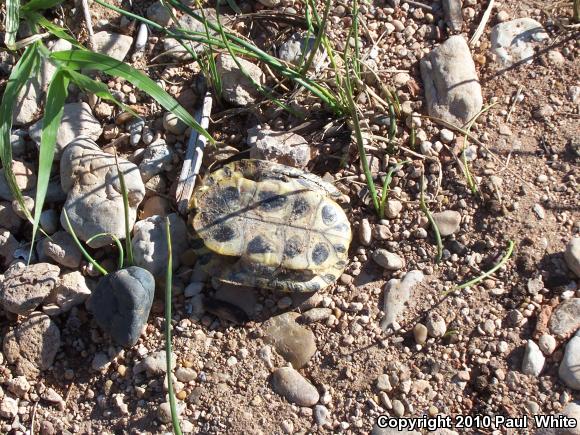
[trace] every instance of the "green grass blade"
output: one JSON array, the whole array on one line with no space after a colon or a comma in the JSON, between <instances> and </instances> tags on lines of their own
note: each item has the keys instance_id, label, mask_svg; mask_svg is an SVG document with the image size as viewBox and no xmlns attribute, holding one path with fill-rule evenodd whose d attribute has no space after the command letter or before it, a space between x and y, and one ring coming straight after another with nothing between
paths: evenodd
<instances>
[{"instance_id":1,"label":"green grass blade","mask_svg":"<svg viewBox=\"0 0 580 435\"><path fill-rule=\"evenodd\" d=\"M5 30L4 41L5 44L8 49L12 50L16 50L16 38L19 25L20 0L6 0Z\"/></svg>"},{"instance_id":2,"label":"green grass blade","mask_svg":"<svg viewBox=\"0 0 580 435\"><path fill-rule=\"evenodd\" d=\"M62 3L65 0L31 0L21 7L22 12L32 11L47 10L52 8Z\"/></svg>"},{"instance_id":3,"label":"green grass blade","mask_svg":"<svg viewBox=\"0 0 580 435\"><path fill-rule=\"evenodd\" d=\"M107 275L108 273L86 250L78 238L71 224L67 213L65 208L63 208L62 212L64 216L67 227L68 232L72 236L75 243L83 255L96 269L98 271L103 275Z\"/></svg>"},{"instance_id":4,"label":"green grass blade","mask_svg":"<svg viewBox=\"0 0 580 435\"><path fill-rule=\"evenodd\" d=\"M28 80L37 72L40 60L40 56L37 43L27 47L19 61L13 68L5 88L0 105L0 159L2 163L6 180L13 196L18 202L30 223L34 220L24 204L23 196L17 184L12 168L12 150L10 140L14 104L18 97L20 91Z\"/></svg>"},{"instance_id":5,"label":"green grass blade","mask_svg":"<svg viewBox=\"0 0 580 435\"><path fill-rule=\"evenodd\" d=\"M148 94L167 110L172 112L183 122L207 138L213 144L216 142L210 134L200 125L195 120L179 103L151 79L144 74L130 66L113 58L97 53L81 50L73 50L71 51L65 51L55 52L51 54L51 58L55 59L74 69L84 68L98 70L112 76L120 77L128 81L138 88L142 91Z\"/></svg>"},{"instance_id":6,"label":"green grass blade","mask_svg":"<svg viewBox=\"0 0 580 435\"><path fill-rule=\"evenodd\" d=\"M178 435L182 434L176 409L176 403L173 384L171 363L172 349L171 325L172 315L172 246L170 228L170 222L168 217L166 217L166 236L168 255L165 287L165 326L166 358L166 372L168 384L168 394L174 433Z\"/></svg>"},{"instance_id":7,"label":"green grass blade","mask_svg":"<svg viewBox=\"0 0 580 435\"><path fill-rule=\"evenodd\" d=\"M319 49L322 43L322 39L326 32L326 26L330 9L331 4L331 0L326 0L325 9L323 15L322 22L320 26L311 51L307 60L301 70L301 74L306 74L310 68ZM308 46L308 39L306 39L306 49Z\"/></svg>"},{"instance_id":8,"label":"green grass blade","mask_svg":"<svg viewBox=\"0 0 580 435\"><path fill-rule=\"evenodd\" d=\"M129 266L133 265L133 257L131 235L131 231L129 213L129 207L128 194L125 181L124 175L119 165L118 160L117 154L115 151L115 162L120 183L121 191L123 199L124 211L125 235L125 244L127 252L127 258Z\"/></svg>"},{"instance_id":9,"label":"green grass blade","mask_svg":"<svg viewBox=\"0 0 580 435\"><path fill-rule=\"evenodd\" d=\"M30 255L32 254L36 234L39 227L39 223L50 178L51 171L54 158L57 138L57 133L60 126L63 114L64 103L66 99L69 79L63 70L57 69L49 85L46 98L44 114L42 121L42 126L40 147L39 154L39 165L37 177L37 185L35 203Z\"/></svg>"},{"instance_id":10,"label":"green grass blade","mask_svg":"<svg viewBox=\"0 0 580 435\"><path fill-rule=\"evenodd\" d=\"M410 159L405 161L401 162L396 165L389 170L385 178L382 189L381 193L379 213L379 218L384 220L385 215L384 213L386 204L388 200L388 195L390 190L390 186L392 179L393 174L401 169L403 165L411 163Z\"/></svg>"},{"instance_id":11,"label":"green grass blade","mask_svg":"<svg viewBox=\"0 0 580 435\"><path fill-rule=\"evenodd\" d=\"M241 10L234 0L226 0L231 9L237 14L242 14L242 12Z\"/></svg>"},{"instance_id":12,"label":"green grass blade","mask_svg":"<svg viewBox=\"0 0 580 435\"><path fill-rule=\"evenodd\" d=\"M64 29L56 25L37 12L33 11L29 11L21 10L22 14L31 24L36 25L43 27L48 31L58 38L66 40L74 46L78 48L83 48L81 44Z\"/></svg>"},{"instance_id":13,"label":"green grass blade","mask_svg":"<svg viewBox=\"0 0 580 435\"><path fill-rule=\"evenodd\" d=\"M432 215L425 202L424 195L424 177L425 176L421 175L420 194L420 208L425 214L432 227L434 232L437 245L437 250L436 263L439 263L441 261L443 249L443 245L439 229Z\"/></svg>"},{"instance_id":14,"label":"green grass blade","mask_svg":"<svg viewBox=\"0 0 580 435\"><path fill-rule=\"evenodd\" d=\"M88 244L94 240L98 238L105 237L111 238L117 246L119 251L118 265L118 269L122 269L124 265L124 253L122 245L120 241L114 234L110 233L101 233L94 235L87 240L86 243Z\"/></svg>"}]
</instances>

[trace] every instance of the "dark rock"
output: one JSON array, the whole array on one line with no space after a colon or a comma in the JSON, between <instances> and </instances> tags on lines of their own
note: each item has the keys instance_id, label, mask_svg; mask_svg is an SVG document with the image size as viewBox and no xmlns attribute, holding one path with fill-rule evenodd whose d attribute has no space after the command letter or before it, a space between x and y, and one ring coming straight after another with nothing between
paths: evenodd
<instances>
[{"instance_id":1,"label":"dark rock","mask_svg":"<svg viewBox=\"0 0 580 435\"><path fill-rule=\"evenodd\" d=\"M132 266L107 275L101 279L89 301L89 305L99 326L111 335L114 341L121 346L131 346L136 343L147 320L152 305L155 289L155 282L151 273L140 267Z\"/></svg>"}]
</instances>

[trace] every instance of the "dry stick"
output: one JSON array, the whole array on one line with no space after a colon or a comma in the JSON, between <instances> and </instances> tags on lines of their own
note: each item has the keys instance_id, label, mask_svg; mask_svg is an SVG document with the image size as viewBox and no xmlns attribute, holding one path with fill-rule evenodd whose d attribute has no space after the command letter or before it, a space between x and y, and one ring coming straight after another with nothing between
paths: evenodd
<instances>
[{"instance_id":1,"label":"dry stick","mask_svg":"<svg viewBox=\"0 0 580 435\"><path fill-rule=\"evenodd\" d=\"M506 117L506 122L509 122L511 115L515 107L518 102L518 99L521 94L522 89L523 91L523 86L519 86L514 97L511 105L509 109L508 113Z\"/></svg>"},{"instance_id":2,"label":"dry stick","mask_svg":"<svg viewBox=\"0 0 580 435\"><path fill-rule=\"evenodd\" d=\"M189 201L194 189L196 177L199 173L203 157L204 150L207 142L207 138L196 131L192 131L188 143L185 157L178 183L176 191L176 199L179 212L184 215L187 213ZM194 115L194 119L205 129L208 129L212 105L212 97L210 92L206 92L202 107L197 109Z\"/></svg>"},{"instance_id":3,"label":"dry stick","mask_svg":"<svg viewBox=\"0 0 580 435\"><path fill-rule=\"evenodd\" d=\"M473 47L476 44L483 33L486 25L490 17L490 15L494 5L494 0L490 0L489 4L486 10L483 15L481 20L476 30L473 35L469 41L469 45Z\"/></svg>"},{"instance_id":4,"label":"dry stick","mask_svg":"<svg viewBox=\"0 0 580 435\"><path fill-rule=\"evenodd\" d=\"M94 33L92 25L92 20L90 15L90 11L88 3L88 0L81 0L84 17L86 23L88 35L89 35L89 39L90 49L94 49L95 45L94 44Z\"/></svg>"}]
</instances>

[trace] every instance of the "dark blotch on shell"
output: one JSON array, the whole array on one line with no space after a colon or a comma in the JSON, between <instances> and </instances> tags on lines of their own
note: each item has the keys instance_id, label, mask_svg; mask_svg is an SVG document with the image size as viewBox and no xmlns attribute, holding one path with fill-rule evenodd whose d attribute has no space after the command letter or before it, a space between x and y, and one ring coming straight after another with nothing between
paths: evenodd
<instances>
[{"instance_id":1,"label":"dark blotch on shell","mask_svg":"<svg viewBox=\"0 0 580 435\"><path fill-rule=\"evenodd\" d=\"M284 256L287 258L293 258L300 254L303 250L303 246L300 240L294 239L289 239L288 241L287 239L284 249Z\"/></svg>"},{"instance_id":2,"label":"dark blotch on shell","mask_svg":"<svg viewBox=\"0 0 580 435\"><path fill-rule=\"evenodd\" d=\"M335 209L329 205L325 205L322 209L322 218L323 222L327 225L331 225L336 221L338 217Z\"/></svg>"},{"instance_id":3,"label":"dark blotch on shell","mask_svg":"<svg viewBox=\"0 0 580 435\"><path fill-rule=\"evenodd\" d=\"M273 249L267 241L263 237L258 235L251 240L248 244L248 248L247 249L250 254L262 254L266 253L273 252Z\"/></svg>"},{"instance_id":4,"label":"dark blotch on shell","mask_svg":"<svg viewBox=\"0 0 580 435\"><path fill-rule=\"evenodd\" d=\"M312 252L312 259L315 264L319 265L323 263L328 257L330 252L326 244L322 243L318 243L314 248Z\"/></svg>"},{"instance_id":5,"label":"dark blotch on shell","mask_svg":"<svg viewBox=\"0 0 580 435\"><path fill-rule=\"evenodd\" d=\"M227 225L220 225L212 232L212 236L216 241L221 242L226 242L231 240L236 237L236 233L234 229Z\"/></svg>"},{"instance_id":6,"label":"dark blotch on shell","mask_svg":"<svg viewBox=\"0 0 580 435\"><path fill-rule=\"evenodd\" d=\"M292 212L294 216L299 217L303 215L309 211L310 207L307 201L306 201L302 198L296 198L293 203L293 207Z\"/></svg>"},{"instance_id":7,"label":"dark blotch on shell","mask_svg":"<svg viewBox=\"0 0 580 435\"><path fill-rule=\"evenodd\" d=\"M259 193L259 205L260 209L267 211L272 211L280 208L284 206L287 200L287 197L283 195L278 195L277 193L268 191L264 191Z\"/></svg>"}]
</instances>

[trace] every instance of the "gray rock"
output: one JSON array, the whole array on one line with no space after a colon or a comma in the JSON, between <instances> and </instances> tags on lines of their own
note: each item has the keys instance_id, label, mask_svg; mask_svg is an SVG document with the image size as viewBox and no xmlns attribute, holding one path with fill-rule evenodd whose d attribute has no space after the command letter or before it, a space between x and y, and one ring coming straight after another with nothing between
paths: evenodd
<instances>
[{"instance_id":1,"label":"gray rock","mask_svg":"<svg viewBox=\"0 0 580 435\"><path fill-rule=\"evenodd\" d=\"M453 32L457 32L461 31L463 23L462 8L461 0L443 0L442 5L445 16L445 20L447 25Z\"/></svg>"},{"instance_id":2,"label":"gray rock","mask_svg":"<svg viewBox=\"0 0 580 435\"><path fill-rule=\"evenodd\" d=\"M307 62L311 54L315 44L316 36L305 37L298 33L293 33L288 40L281 44L278 50L278 55L280 59L293 65L301 67ZM319 70L323 66L326 56L322 43L315 56L309 69Z\"/></svg>"},{"instance_id":3,"label":"gray rock","mask_svg":"<svg viewBox=\"0 0 580 435\"><path fill-rule=\"evenodd\" d=\"M375 424L372 431L371 430L371 435L421 435L421 432L417 431L411 431L404 429L399 431L398 429L394 428L381 428L379 427Z\"/></svg>"},{"instance_id":4,"label":"gray rock","mask_svg":"<svg viewBox=\"0 0 580 435\"><path fill-rule=\"evenodd\" d=\"M214 296L218 300L226 302L239 308L249 317L255 316L255 310L257 302L257 292L255 288L228 284L224 283L220 283L219 287L218 287Z\"/></svg>"},{"instance_id":5,"label":"gray rock","mask_svg":"<svg viewBox=\"0 0 580 435\"><path fill-rule=\"evenodd\" d=\"M259 159L271 161L299 168L304 168L310 161L312 155L310 145L302 136L289 132L277 132L269 130L254 128L248 130L247 143L250 148L250 157L254 159Z\"/></svg>"},{"instance_id":6,"label":"gray rock","mask_svg":"<svg viewBox=\"0 0 580 435\"><path fill-rule=\"evenodd\" d=\"M169 8L164 5L158 0L147 8L146 13L148 18L153 21L162 26L167 27L172 21L170 8Z\"/></svg>"},{"instance_id":7,"label":"gray rock","mask_svg":"<svg viewBox=\"0 0 580 435\"><path fill-rule=\"evenodd\" d=\"M43 303L43 311L47 314L52 316L61 314L69 311L73 307L84 303L91 294L91 290L87 287L85 277L78 271L67 272L62 274L57 284L50 293Z\"/></svg>"},{"instance_id":8,"label":"gray rock","mask_svg":"<svg viewBox=\"0 0 580 435\"><path fill-rule=\"evenodd\" d=\"M385 216L390 219L394 219L398 217L401 212L403 208L403 204L400 201L396 200L388 200L386 204L385 211Z\"/></svg>"},{"instance_id":9,"label":"gray rock","mask_svg":"<svg viewBox=\"0 0 580 435\"><path fill-rule=\"evenodd\" d=\"M326 320L333 314L331 308L312 308L301 315L299 320L303 322L310 323L320 322Z\"/></svg>"},{"instance_id":10,"label":"gray rock","mask_svg":"<svg viewBox=\"0 0 580 435\"><path fill-rule=\"evenodd\" d=\"M493 27L490 35L492 50L496 55L501 66L505 67L509 67L520 62L532 63L534 53L534 47L536 43L549 39L548 35L540 23L530 18L521 18L501 23Z\"/></svg>"},{"instance_id":11,"label":"gray rock","mask_svg":"<svg viewBox=\"0 0 580 435\"><path fill-rule=\"evenodd\" d=\"M4 396L0 402L0 417L10 420L14 419L18 414L18 401L15 399L8 396Z\"/></svg>"},{"instance_id":12,"label":"gray rock","mask_svg":"<svg viewBox=\"0 0 580 435\"><path fill-rule=\"evenodd\" d=\"M366 246L370 245L372 241L372 229L368 220L368 219L364 218L360 223L359 228L358 234L359 232L359 239L361 243L362 244Z\"/></svg>"},{"instance_id":13,"label":"gray rock","mask_svg":"<svg viewBox=\"0 0 580 435\"><path fill-rule=\"evenodd\" d=\"M102 151L91 139L79 138L68 145L63 153L60 164L60 170L62 189L69 194L64 206L76 235L84 242L98 233L110 233L122 240L125 236L124 207L120 182L114 156ZM145 194L145 188L137 167L124 159L118 158L119 166L124 175L129 201L129 224L131 228L135 222L137 209ZM111 243L110 239L105 236L92 241L89 245L95 248L101 247ZM61 214L61 225L68 230L63 214Z\"/></svg>"},{"instance_id":14,"label":"gray rock","mask_svg":"<svg viewBox=\"0 0 580 435\"><path fill-rule=\"evenodd\" d=\"M428 334L428 330L426 326L420 323L417 323L413 329L413 333L414 337L416 343L422 345L426 342Z\"/></svg>"},{"instance_id":15,"label":"gray rock","mask_svg":"<svg viewBox=\"0 0 580 435\"><path fill-rule=\"evenodd\" d=\"M32 197L28 196L22 196L22 205L16 198L12 202L12 207L14 212L23 220L27 220L27 216L26 211L28 211L29 215L32 215L34 208L35 201Z\"/></svg>"},{"instance_id":16,"label":"gray rock","mask_svg":"<svg viewBox=\"0 0 580 435\"><path fill-rule=\"evenodd\" d=\"M173 151L171 150L163 139L159 139L148 145L143 154L141 162L139 165L139 171L144 182L146 182L156 175L170 168L173 158Z\"/></svg>"},{"instance_id":17,"label":"gray rock","mask_svg":"<svg viewBox=\"0 0 580 435\"><path fill-rule=\"evenodd\" d=\"M267 7L273 7L278 6L281 2L281 0L258 0L261 4Z\"/></svg>"},{"instance_id":18,"label":"gray rock","mask_svg":"<svg viewBox=\"0 0 580 435\"><path fill-rule=\"evenodd\" d=\"M447 210L442 212L437 213L433 213L433 218L439 230L441 237L445 237L455 233L459 230L461 221L461 215L459 212L452 210Z\"/></svg>"},{"instance_id":19,"label":"gray rock","mask_svg":"<svg viewBox=\"0 0 580 435\"><path fill-rule=\"evenodd\" d=\"M40 218L40 226L47 234L52 235L58 230L59 226L59 216L57 211L53 209L47 209L42 212Z\"/></svg>"},{"instance_id":20,"label":"gray rock","mask_svg":"<svg viewBox=\"0 0 580 435\"><path fill-rule=\"evenodd\" d=\"M0 201L0 226L12 233L17 233L20 228L22 223L22 219L15 213L10 202L6 201ZM0 179L0 185L2 182ZM3 180L3 173L2 178Z\"/></svg>"},{"instance_id":21,"label":"gray rock","mask_svg":"<svg viewBox=\"0 0 580 435\"><path fill-rule=\"evenodd\" d=\"M170 423L172 420L172 414L171 407L169 402L162 402L157 411L157 416L159 420L163 423ZM178 402L175 407L175 411L178 418L186 407Z\"/></svg>"},{"instance_id":22,"label":"gray rock","mask_svg":"<svg viewBox=\"0 0 580 435\"><path fill-rule=\"evenodd\" d=\"M442 316L435 312L430 312L427 317L426 321L426 325L427 331L429 336L436 338L443 337L447 330L447 326L445 321Z\"/></svg>"},{"instance_id":23,"label":"gray rock","mask_svg":"<svg viewBox=\"0 0 580 435\"><path fill-rule=\"evenodd\" d=\"M71 235L65 231L58 231L52 235L52 240L47 239L44 244L44 254L59 264L72 269L78 268L81 262L82 254Z\"/></svg>"},{"instance_id":24,"label":"gray rock","mask_svg":"<svg viewBox=\"0 0 580 435\"><path fill-rule=\"evenodd\" d=\"M15 253L20 246L20 244L13 236L9 231L0 228L0 265L3 267L7 267L15 258Z\"/></svg>"},{"instance_id":25,"label":"gray rock","mask_svg":"<svg viewBox=\"0 0 580 435\"><path fill-rule=\"evenodd\" d=\"M197 373L194 369L185 367L179 367L175 372L175 376L179 382L188 383L194 381L197 377Z\"/></svg>"},{"instance_id":26,"label":"gray rock","mask_svg":"<svg viewBox=\"0 0 580 435\"><path fill-rule=\"evenodd\" d=\"M36 186L36 182L37 180L33 170L32 165L16 160L12 160L12 170L14 174L17 185L24 195L31 195ZM8 182L6 181L4 168L0 168L0 198L4 200L11 201L14 199L11 192Z\"/></svg>"},{"instance_id":27,"label":"gray rock","mask_svg":"<svg viewBox=\"0 0 580 435\"><path fill-rule=\"evenodd\" d=\"M301 368L307 364L316 351L315 335L309 329L296 323L296 319L300 316L299 313L289 312L270 318L264 325L264 339L266 343L273 345L277 352L297 369Z\"/></svg>"},{"instance_id":28,"label":"gray rock","mask_svg":"<svg viewBox=\"0 0 580 435\"><path fill-rule=\"evenodd\" d=\"M574 336L567 344L564 353L564 355L559 367L559 377L567 386L575 390L580 390L580 336Z\"/></svg>"},{"instance_id":29,"label":"gray rock","mask_svg":"<svg viewBox=\"0 0 580 435\"><path fill-rule=\"evenodd\" d=\"M124 60L130 49L133 42L133 38L129 36L106 31L101 31L94 34L93 42L94 42L93 50L99 53L104 54L117 60L122 61Z\"/></svg>"},{"instance_id":30,"label":"gray rock","mask_svg":"<svg viewBox=\"0 0 580 435\"><path fill-rule=\"evenodd\" d=\"M284 397L290 402L300 406L312 406L318 402L319 398L319 394L315 387L309 382L297 371L290 367L284 367L276 369L272 375L272 383L274 391L278 394Z\"/></svg>"},{"instance_id":31,"label":"gray rock","mask_svg":"<svg viewBox=\"0 0 580 435\"><path fill-rule=\"evenodd\" d=\"M171 112L165 112L163 119L163 126L165 130L178 136L183 135L188 127L184 122L179 119L176 115Z\"/></svg>"},{"instance_id":32,"label":"gray rock","mask_svg":"<svg viewBox=\"0 0 580 435\"><path fill-rule=\"evenodd\" d=\"M574 428L569 428L563 429L559 435L580 435L580 402L574 401L575 402L570 402L563 408L562 414L576 421L576 424Z\"/></svg>"},{"instance_id":33,"label":"gray rock","mask_svg":"<svg viewBox=\"0 0 580 435\"><path fill-rule=\"evenodd\" d=\"M262 70L256 65L242 58L237 59L243 70L240 69L232 57L226 54L220 54L217 59L216 64L217 72L220 76L222 81L222 96L224 100L231 104L243 107L254 103L261 94L253 82L263 85L265 82L265 76Z\"/></svg>"},{"instance_id":34,"label":"gray rock","mask_svg":"<svg viewBox=\"0 0 580 435\"><path fill-rule=\"evenodd\" d=\"M385 330L398 320L400 316L403 312L407 303L411 300L415 286L419 284L423 281L424 277L423 272L414 270L407 273L402 280L394 279L389 280L384 289L384 304L383 311L386 313L380 323L380 327Z\"/></svg>"},{"instance_id":35,"label":"gray rock","mask_svg":"<svg viewBox=\"0 0 580 435\"><path fill-rule=\"evenodd\" d=\"M95 371L99 372L104 373L108 370L109 367L111 362L109 357L108 356L108 355L103 352L99 352L94 355L94 356L91 363L91 368Z\"/></svg>"},{"instance_id":36,"label":"gray rock","mask_svg":"<svg viewBox=\"0 0 580 435\"><path fill-rule=\"evenodd\" d=\"M99 326L105 331L110 334L116 344L125 347L133 346L140 337L143 327L147 321L152 304L155 291L155 279L147 270L136 266L132 266L109 274L101 278L89 301L89 306Z\"/></svg>"},{"instance_id":37,"label":"gray rock","mask_svg":"<svg viewBox=\"0 0 580 435\"><path fill-rule=\"evenodd\" d=\"M139 266L147 270L156 277L164 277L166 272L166 264L168 255L165 226L166 222L165 218L156 215L137 222L134 227L132 241L134 260L135 265ZM173 265L174 270L178 268L180 264L180 256L188 247L187 227L182 219L179 215L173 213L167 216L169 219L172 243Z\"/></svg>"},{"instance_id":38,"label":"gray rock","mask_svg":"<svg viewBox=\"0 0 580 435\"><path fill-rule=\"evenodd\" d=\"M546 355L551 355L554 351L556 348L557 344L556 340L552 335L548 334L543 334L538 340L538 346L542 352Z\"/></svg>"},{"instance_id":39,"label":"gray rock","mask_svg":"<svg viewBox=\"0 0 580 435\"><path fill-rule=\"evenodd\" d=\"M23 315L31 313L50 293L57 283L60 271L59 267L48 263L39 263L25 266L16 263L5 272L4 280L0 285L0 304L6 311L17 314Z\"/></svg>"},{"instance_id":40,"label":"gray rock","mask_svg":"<svg viewBox=\"0 0 580 435\"><path fill-rule=\"evenodd\" d=\"M473 60L466 41L462 36L457 35L450 38L423 58L420 63L421 74L424 85L428 111L431 116L435 116L456 125L463 125L481 110L483 102L481 90Z\"/></svg>"},{"instance_id":41,"label":"gray rock","mask_svg":"<svg viewBox=\"0 0 580 435\"><path fill-rule=\"evenodd\" d=\"M530 375L535 377L539 376L544 366L545 361L545 357L536 343L532 340L528 340L527 343L523 360L522 365L522 372L525 374Z\"/></svg>"},{"instance_id":42,"label":"gray rock","mask_svg":"<svg viewBox=\"0 0 580 435\"><path fill-rule=\"evenodd\" d=\"M552 313L549 323L550 332L557 337L566 338L576 332L580 327L580 298L571 298L560 303Z\"/></svg>"},{"instance_id":43,"label":"gray rock","mask_svg":"<svg viewBox=\"0 0 580 435\"><path fill-rule=\"evenodd\" d=\"M6 386L8 390L16 396L21 399L25 398L27 392L30 390L31 386L25 376L17 376L17 377L10 379L6 382Z\"/></svg>"},{"instance_id":44,"label":"gray rock","mask_svg":"<svg viewBox=\"0 0 580 435\"><path fill-rule=\"evenodd\" d=\"M323 426L327 424L330 413L328 409L323 405L316 405L314 409L314 416L316 424L320 426Z\"/></svg>"},{"instance_id":45,"label":"gray rock","mask_svg":"<svg viewBox=\"0 0 580 435\"><path fill-rule=\"evenodd\" d=\"M28 133L24 130L21 129L17 130L13 130L10 135L10 144L12 148L12 153L13 157L21 157L25 154L26 148L26 144L25 137Z\"/></svg>"},{"instance_id":46,"label":"gray rock","mask_svg":"<svg viewBox=\"0 0 580 435\"><path fill-rule=\"evenodd\" d=\"M373 260L382 267L387 270L394 271L398 270L404 267L405 263L403 258L396 254L381 248L374 251L372 255Z\"/></svg>"},{"instance_id":47,"label":"gray rock","mask_svg":"<svg viewBox=\"0 0 580 435\"><path fill-rule=\"evenodd\" d=\"M84 102L79 103L71 103L63 105L63 116L57 134L57 138L55 152L55 159L59 160L66 145L80 136L85 136L95 141L99 138L103 130L100 123L93 115L90 106ZM38 146L40 146L42 127L42 119L31 126L29 134Z\"/></svg>"},{"instance_id":48,"label":"gray rock","mask_svg":"<svg viewBox=\"0 0 580 435\"><path fill-rule=\"evenodd\" d=\"M166 355L165 351L157 351L148 355L135 366L134 373L146 372L148 376L154 376L163 375L167 372ZM172 353L171 362L171 366L172 370L175 369L177 357L174 353Z\"/></svg>"},{"instance_id":49,"label":"gray rock","mask_svg":"<svg viewBox=\"0 0 580 435\"><path fill-rule=\"evenodd\" d=\"M25 376L29 379L35 378L41 372L51 367L61 344L60 332L56 324L46 315L38 312L34 312L6 334L3 343L3 352L6 359L9 363L16 365L16 374Z\"/></svg>"},{"instance_id":50,"label":"gray rock","mask_svg":"<svg viewBox=\"0 0 580 435\"><path fill-rule=\"evenodd\" d=\"M140 142L143 129L145 125L144 120L137 118L128 123L127 128L130 135L130 145L136 146Z\"/></svg>"},{"instance_id":51,"label":"gray rock","mask_svg":"<svg viewBox=\"0 0 580 435\"><path fill-rule=\"evenodd\" d=\"M580 278L580 237L574 237L566 246L564 254L564 258L568 267L576 276Z\"/></svg>"}]
</instances>

